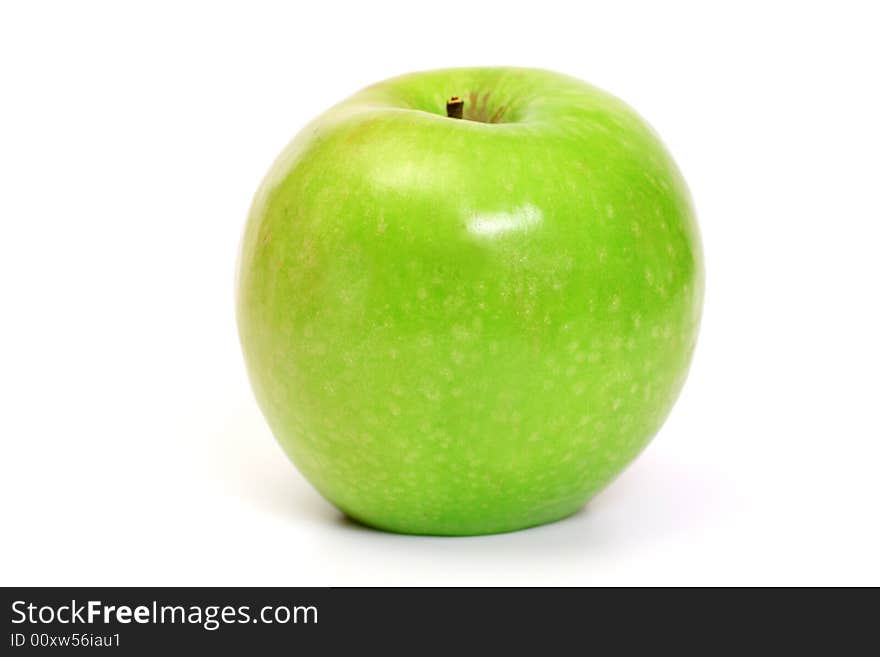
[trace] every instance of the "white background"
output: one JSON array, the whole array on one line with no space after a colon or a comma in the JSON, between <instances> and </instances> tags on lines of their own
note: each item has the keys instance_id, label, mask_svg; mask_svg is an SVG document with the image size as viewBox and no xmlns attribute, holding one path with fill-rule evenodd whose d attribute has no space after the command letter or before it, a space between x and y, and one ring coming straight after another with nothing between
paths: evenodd
<instances>
[{"instance_id":1,"label":"white background","mask_svg":"<svg viewBox=\"0 0 880 657\"><path fill-rule=\"evenodd\" d=\"M880 431L878 427L880 307L880 116L878 20L869 3L614 3L469 1L327 2L5 3L0 11L0 505L0 583L7 585L712 584L880 584ZM251 196L275 155L307 120L368 83L414 69L506 63L555 69L596 83L632 104L661 134L688 179L699 212L707 261L707 293L702 334L686 390L662 431L641 458L581 513L558 524L506 535L458 540L382 534L347 522L311 489L282 455L257 409L245 377L233 313L233 280L238 241Z\"/></svg>"}]
</instances>

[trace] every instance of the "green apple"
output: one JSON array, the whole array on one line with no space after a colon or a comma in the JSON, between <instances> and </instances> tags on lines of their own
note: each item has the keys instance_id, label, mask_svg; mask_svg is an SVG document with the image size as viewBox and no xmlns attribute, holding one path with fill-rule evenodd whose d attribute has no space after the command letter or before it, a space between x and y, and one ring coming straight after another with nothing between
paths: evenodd
<instances>
[{"instance_id":1,"label":"green apple","mask_svg":"<svg viewBox=\"0 0 880 657\"><path fill-rule=\"evenodd\" d=\"M704 274L698 229L687 188L675 164L651 128L622 101L584 82L553 72L516 68L471 68L414 73L372 85L327 111L304 129L278 158L255 196L243 238L239 267L237 317L247 368L259 404L284 451L320 493L350 517L374 527L403 533L467 535L510 531L560 519L578 510L635 458L662 425L683 384L695 344L701 312Z\"/></svg>"}]
</instances>

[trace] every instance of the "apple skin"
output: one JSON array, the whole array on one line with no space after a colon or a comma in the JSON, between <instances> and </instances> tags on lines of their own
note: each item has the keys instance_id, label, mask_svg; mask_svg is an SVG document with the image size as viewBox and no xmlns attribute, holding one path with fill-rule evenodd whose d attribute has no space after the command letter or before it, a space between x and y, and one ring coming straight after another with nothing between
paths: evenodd
<instances>
[{"instance_id":1,"label":"apple skin","mask_svg":"<svg viewBox=\"0 0 880 657\"><path fill-rule=\"evenodd\" d=\"M475 68L430 71L397 77L366 88L311 122L278 158L255 196L243 237L238 274L237 317L246 364L256 398L280 444L303 474L325 498L358 522L394 532L440 535L474 535L509 531L558 520L578 510L636 457L663 423L683 385L695 345L701 312L704 276L699 233L686 184L670 156L649 126L622 101L584 82L549 71L515 68ZM465 99L464 119L447 118L444 103L455 94Z\"/></svg>"}]
</instances>

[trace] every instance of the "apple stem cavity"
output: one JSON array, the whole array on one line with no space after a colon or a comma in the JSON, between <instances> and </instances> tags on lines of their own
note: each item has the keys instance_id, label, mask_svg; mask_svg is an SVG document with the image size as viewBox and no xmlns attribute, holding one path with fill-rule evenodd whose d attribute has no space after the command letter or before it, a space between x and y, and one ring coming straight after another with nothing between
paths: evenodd
<instances>
[{"instance_id":1,"label":"apple stem cavity","mask_svg":"<svg viewBox=\"0 0 880 657\"><path fill-rule=\"evenodd\" d=\"M458 96L453 96L446 102L446 110L448 118L463 119L463 111L464 103L463 99Z\"/></svg>"}]
</instances>

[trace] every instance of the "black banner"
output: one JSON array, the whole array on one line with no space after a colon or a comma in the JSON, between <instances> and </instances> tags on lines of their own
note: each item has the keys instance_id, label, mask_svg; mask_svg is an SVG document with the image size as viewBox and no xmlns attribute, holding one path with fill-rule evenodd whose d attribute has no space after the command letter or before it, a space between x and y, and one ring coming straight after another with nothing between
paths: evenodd
<instances>
[{"instance_id":1,"label":"black banner","mask_svg":"<svg viewBox=\"0 0 880 657\"><path fill-rule=\"evenodd\" d=\"M806 639L814 649L824 645L838 653L845 645L869 647L876 610L876 591L868 593L874 604L862 605L847 593L852 608L816 592L770 591L563 589L344 589L286 588L2 588L4 626L3 655L45 650L154 655L159 651L211 650L279 652L306 650L328 655L357 646L393 653L445 650L468 654L478 648L492 650L510 646L549 655L558 652L592 652L608 644L624 651L644 646L681 648L691 644L712 651L717 647L788 649ZM833 632L835 616L845 624L840 632Z\"/></svg>"}]
</instances>

